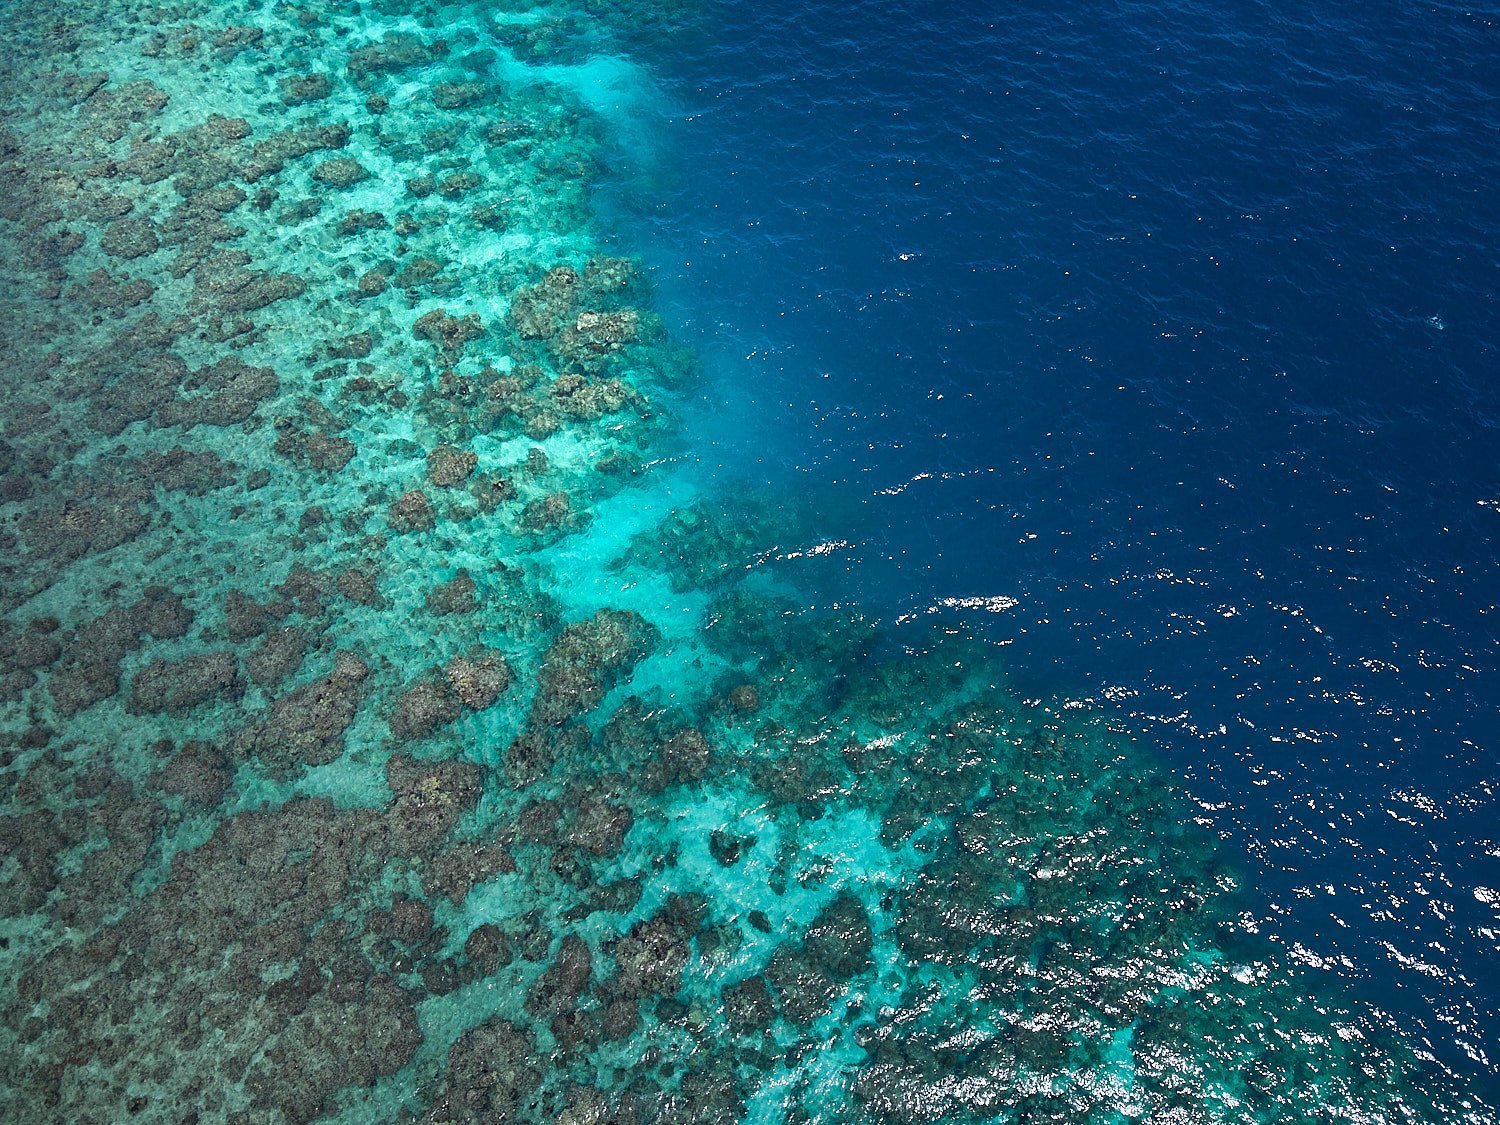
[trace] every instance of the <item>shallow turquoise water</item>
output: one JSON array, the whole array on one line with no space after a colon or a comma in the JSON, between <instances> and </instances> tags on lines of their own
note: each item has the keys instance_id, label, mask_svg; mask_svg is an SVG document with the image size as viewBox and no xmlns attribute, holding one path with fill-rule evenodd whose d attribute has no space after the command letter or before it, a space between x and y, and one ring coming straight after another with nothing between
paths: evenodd
<instances>
[{"instance_id":1,"label":"shallow turquoise water","mask_svg":"<svg viewBox=\"0 0 1500 1125\"><path fill-rule=\"evenodd\" d=\"M631 107L664 40L713 34L713 10L598 4L138 7L101 2L69 12L8 5L10 64L0 148L12 190L1 210L13 307L5 332L4 424L3 1023L0 1106L12 1120L1065 1121L1491 1120L1492 1110L1357 997L1335 993L1250 931L1235 875L1152 756L1084 709L1013 693L992 643L941 624L895 632L823 595L840 551L817 493L746 491L701 471L693 416L714 383L664 327L640 268L606 253L595 189L654 171L609 162L651 140Z\"/></svg>"}]
</instances>

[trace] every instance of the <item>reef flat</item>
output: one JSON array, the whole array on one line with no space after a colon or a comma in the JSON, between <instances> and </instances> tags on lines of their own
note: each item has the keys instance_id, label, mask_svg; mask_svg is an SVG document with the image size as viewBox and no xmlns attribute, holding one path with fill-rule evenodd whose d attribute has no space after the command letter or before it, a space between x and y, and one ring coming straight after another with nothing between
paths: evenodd
<instances>
[{"instance_id":1,"label":"reef flat","mask_svg":"<svg viewBox=\"0 0 1500 1125\"><path fill-rule=\"evenodd\" d=\"M606 252L590 195L604 173L608 126L586 96L591 66L689 15L660 5L217 4L6 4L0 226L5 245L0 726L0 1114L12 1121L1217 1121L1491 1121L1494 1115L1371 1013L1326 999L1241 924L1233 879L1141 752L1086 721L1010 697L990 649L936 633L923 651L895 647L858 614L806 614L787 558L812 545L797 507L697 490L674 418L696 371L664 331L639 268Z\"/></svg>"}]
</instances>

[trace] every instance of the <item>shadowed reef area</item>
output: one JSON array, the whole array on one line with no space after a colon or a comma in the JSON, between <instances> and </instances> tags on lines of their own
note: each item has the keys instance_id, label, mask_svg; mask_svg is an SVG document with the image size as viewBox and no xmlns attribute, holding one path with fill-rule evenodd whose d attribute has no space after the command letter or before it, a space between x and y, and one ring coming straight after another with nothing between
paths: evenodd
<instances>
[{"instance_id":1,"label":"shadowed reef area","mask_svg":"<svg viewBox=\"0 0 1500 1125\"><path fill-rule=\"evenodd\" d=\"M20 1122L1281 1121L1494 1121L1493 1113L1357 1002L1324 997L1241 924L1234 879L1143 753L1082 718L1008 696L991 650L935 631L925 651L895 647L856 614L805 614L790 560L817 545L797 509L698 488L683 456L679 404L698 376L664 331L638 268L604 252L589 196L601 173L606 127L580 93L591 62L703 15L652 4L191 3L3 4L0 169L5 302L0 389L0 1118Z\"/></svg>"}]
</instances>

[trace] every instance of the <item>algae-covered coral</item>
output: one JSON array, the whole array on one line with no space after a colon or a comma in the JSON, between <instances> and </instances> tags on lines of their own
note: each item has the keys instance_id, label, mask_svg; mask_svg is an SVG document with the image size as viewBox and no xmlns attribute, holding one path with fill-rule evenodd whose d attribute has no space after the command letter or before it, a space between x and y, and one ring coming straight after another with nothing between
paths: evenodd
<instances>
[{"instance_id":1,"label":"algae-covered coral","mask_svg":"<svg viewBox=\"0 0 1500 1125\"><path fill-rule=\"evenodd\" d=\"M69 6L7 5L3 225L7 282L0 487L4 578L0 1112L15 1121L1006 1121L1491 1120L1488 1109L1424 1071L1421 1058L1367 1015L1322 1003L1236 924L1232 882L1133 749L1004 694L990 654L950 641L899 652L859 617L797 615L772 545L803 533L780 504L725 503L672 467L674 399L692 370L664 333L638 269L605 251L590 209L606 128L569 82L592 56L668 30L679 14L665 5L137 4L101 0Z\"/></svg>"}]
</instances>

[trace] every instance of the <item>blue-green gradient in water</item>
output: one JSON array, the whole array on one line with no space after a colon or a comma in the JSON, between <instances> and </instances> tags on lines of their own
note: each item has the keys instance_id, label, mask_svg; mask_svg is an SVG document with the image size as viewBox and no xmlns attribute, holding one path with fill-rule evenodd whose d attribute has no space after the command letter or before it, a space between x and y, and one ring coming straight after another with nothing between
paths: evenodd
<instances>
[{"instance_id":1,"label":"blue-green gradient in water","mask_svg":"<svg viewBox=\"0 0 1500 1125\"><path fill-rule=\"evenodd\" d=\"M826 599L852 599L889 623L948 620L1007 645L1006 661L1022 693L1090 699L1164 757L1255 883L1259 924L1290 952L1403 1014L1443 1058L1493 1074L1500 1034L1495 793L1499 732L1496 591L1500 589L1500 387L1496 375L1500 150L1500 9L1441 5L943 4L723 4L715 35L680 54L661 82L679 181L652 184L650 252L679 329L712 357L717 386L703 433L705 466L819 495L826 537L849 545Z\"/></svg>"},{"instance_id":2,"label":"blue-green gradient in water","mask_svg":"<svg viewBox=\"0 0 1500 1125\"><path fill-rule=\"evenodd\" d=\"M1272 882L1260 854L1301 848L1307 746L1333 762L1344 733L1248 714L1191 752L1171 737L1201 723L1200 659L1167 638L1218 638L1208 620L1288 622L1291 648L1255 641L1255 665L1314 680L1305 653L1336 635L1304 590L1310 568L1259 560L1265 590L1194 610L1233 571L1175 561L1173 542L1255 524L1147 498L1200 441L1151 396L1191 395L1211 363L1091 375L1141 349L1138 295L1085 250L1089 199L1064 173L1090 148L1144 160L1151 150L1099 106L1057 132L997 116L999 61L1046 57L1050 34L1132 73L1105 20L988 19L903 8L762 10L613 1L289 4L51 0L0 4L0 266L10 302L0 337L0 1116L23 1122L1046 1122L1492 1122L1479 943L1496 884L1441 833L1479 821L1487 783L1433 770L1313 800L1338 845L1432 872L1358 923L1341 980L1301 898L1345 900L1345 876ZM1388 924L1394 958L1437 975L1415 1001L1360 974ZM1271 504L1296 545L1273 469L1223 476L1238 505ZM1432 852L1359 820L1360 800L1427 834ZM1399 654L1364 670L1424 691ZM1081 97L1059 72L1025 104ZM1171 244L1167 196L1136 192L1162 209L1145 233ZM857 189L876 151L890 191ZM979 166L921 155L976 144ZM1247 710L1290 690L1266 673ZM1149 21L1111 13L1123 45ZM1482 745L1471 713L1443 732ZM1107 105L1133 104L1093 69ZM1174 597L1168 631L1145 605ZM1439 1036L1423 1003L1454 1013Z\"/></svg>"}]
</instances>

